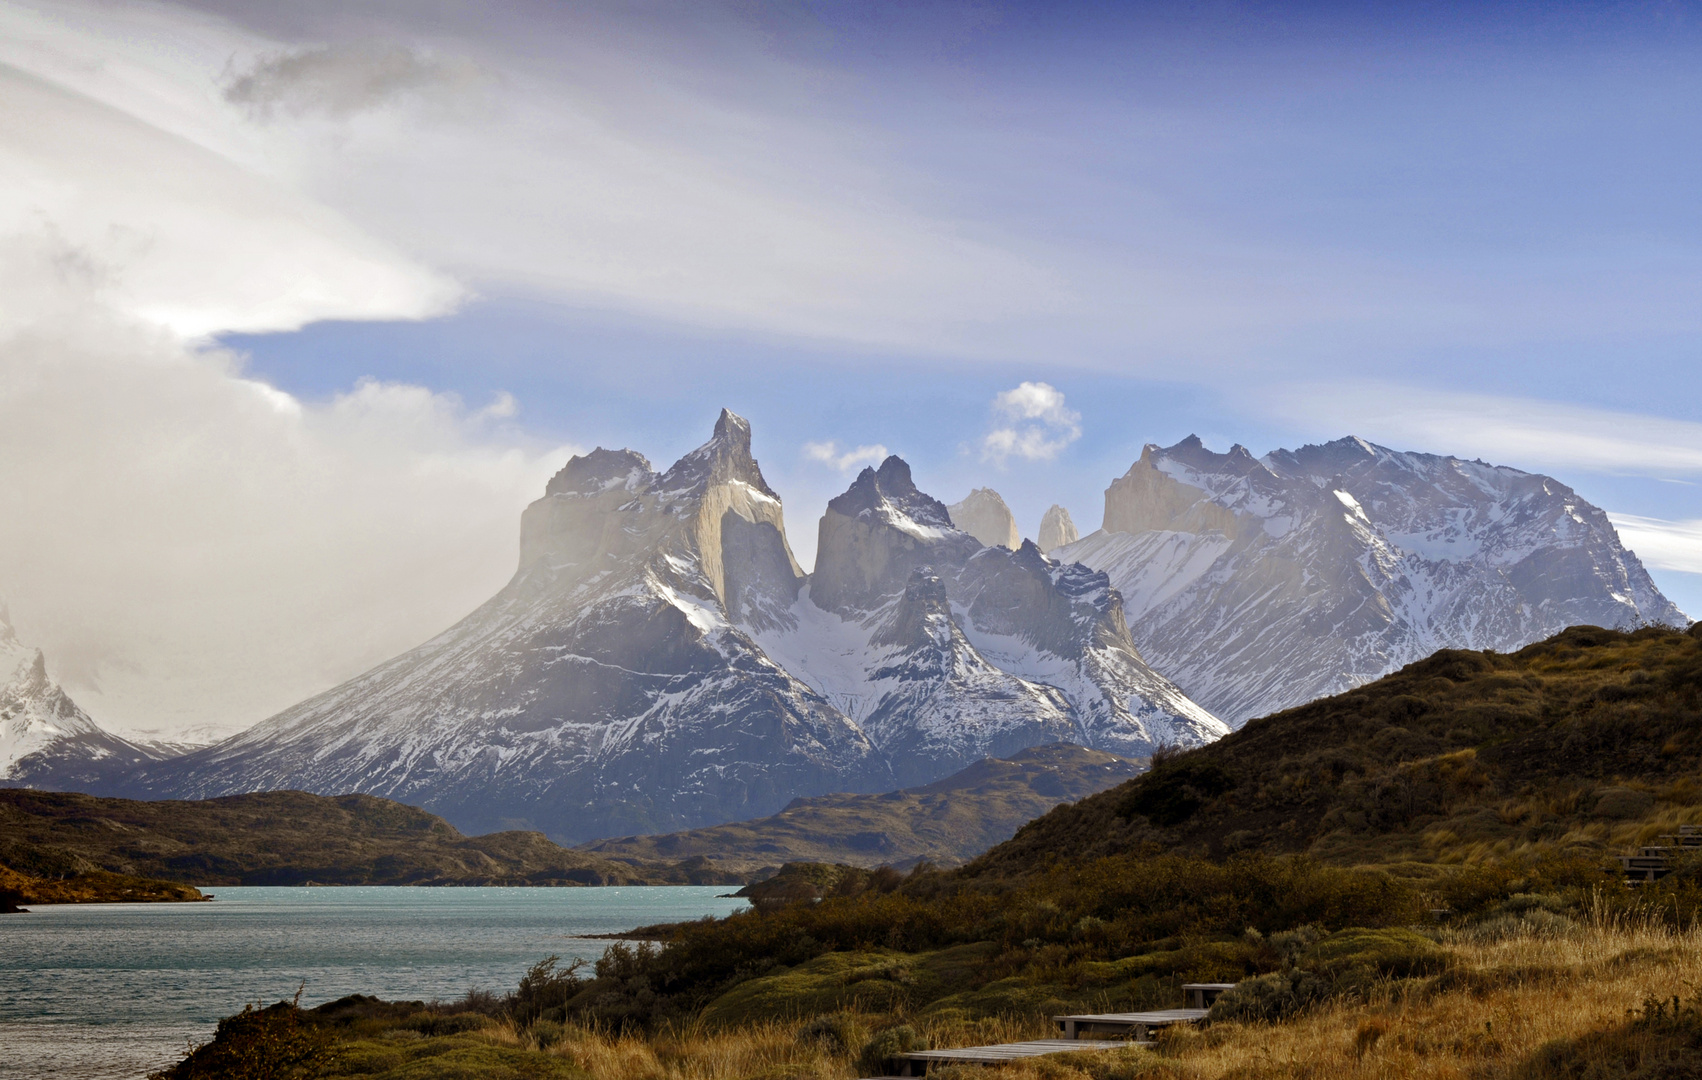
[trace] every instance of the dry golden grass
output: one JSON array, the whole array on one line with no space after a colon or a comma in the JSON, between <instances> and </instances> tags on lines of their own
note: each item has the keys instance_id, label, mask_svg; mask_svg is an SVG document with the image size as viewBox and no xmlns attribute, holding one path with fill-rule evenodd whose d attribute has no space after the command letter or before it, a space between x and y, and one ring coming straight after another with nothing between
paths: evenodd
<instances>
[{"instance_id":1,"label":"dry golden grass","mask_svg":"<svg viewBox=\"0 0 1702 1080\"><path fill-rule=\"evenodd\" d=\"M1492 943L1451 943L1456 965L1429 993L1386 987L1366 1003L1335 1005L1283 1024L1221 1024L1199 1031L1177 1031L1161 1041L1156 1052L1128 1051L1114 1054L1036 1060L978 1073L988 1080L1130 1080L1139 1076L1180 1080L1298 1080L1327 1077L1331 1080L1490 1080L1529 1072L1531 1061L1545 1044L1624 1024L1648 999L1692 998L1702 986L1702 930L1674 933L1652 925L1604 925L1600 922L1559 937L1524 937ZM942 1076L937 1080L966 1080L965 1075Z\"/></svg>"},{"instance_id":2,"label":"dry golden grass","mask_svg":"<svg viewBox=\"0 0 1702 1080\"><path fill-rule=\"evenodd\" d=\"M1552 937L1528 936L1488 942L1460 938L1446 943L1455 960L1451 971L1437 980L1385 985L1363 1002L1337 1004L1279 1024L1219 1024L1205 1030L1173 1032L1154 1049L1049 1057L993 1068L958 1066L930 1074L938 1080L1264 1080L1374 1080L1485 1080L1531 1074L1529 1063L1545 1044L1623 1024L1648 999L1692 998L1702 986L1702 933L1599 920ZM855 1048L841 1051L801 1037L796 1022L776 1022L723 1030L689 1029L648 1036L566 1028L548 1052L571 1058L596 1080L846 1080L859 1076ZM1046 1017L1018 1017L973 1021L948 1018L870 1016L858 1018L868 1031L897 1022L909 1022L937 1048L1048 1037ZM491 1030L491 1039L515 1045L527 1036L510 1028Z\"/></svg>"},{"instance_id":3,"label":"dry golden grass","mask_svg":"<svg viewBox=\"0 0 1702 1080\"><path fill-rule=\"evenodd\" d=\"M800 1034L801 1024L789 1021L713 1030L698 1026L651 1035L607 1032L569 1026L548 1051L572 1060L597 1080L847 1080L861 1075L856 1062L858 1046L837 1050ZM856 1018L864 1032L898 1023L910 1024L932 1046L976 1045L1051 1037L1049 1021L1043 1017L1000 1017L965 1020L948 1017L912 1017L890 1014ZM506 1045L521 1045L525 1038L510 1027L488 1029L489 1037Z\"/></svg>"}]
</instances>

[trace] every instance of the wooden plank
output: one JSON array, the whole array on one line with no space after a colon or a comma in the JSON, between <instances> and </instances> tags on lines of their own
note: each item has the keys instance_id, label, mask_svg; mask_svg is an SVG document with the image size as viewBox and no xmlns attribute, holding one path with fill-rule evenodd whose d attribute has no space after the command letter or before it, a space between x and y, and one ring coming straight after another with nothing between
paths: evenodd
<instances>
[{"instance_id":1,"label":"wooden plank","mask_svg":"<svg viewBox=\"0 0 1702 1080\"><path fill-rule=\"evenodd\" d=\"M1143 1039L1150 1029L1164 1027L1179 1023L1196 1023L1205 1018L1210 1010L1203 1008L1186 1008L1132 1013L1066 1015L1053 1017L1054 1024L1069 1038L1076 1038L1085 1030L1111 1028L1133 1033Z\"/></svg>"}]
</instances>

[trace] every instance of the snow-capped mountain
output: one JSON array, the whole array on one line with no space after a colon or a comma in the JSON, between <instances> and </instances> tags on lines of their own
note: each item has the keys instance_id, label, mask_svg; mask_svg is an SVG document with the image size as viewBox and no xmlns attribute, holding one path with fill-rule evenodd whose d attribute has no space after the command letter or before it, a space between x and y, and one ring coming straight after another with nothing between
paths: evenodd
<instances>
[{"instance_id":1,"label":"snow-capped mountain","mask_svg":"<svg viewBox=\"0 0 1702 1080\"><path fill-rule=\"evenodd\" d=\"M945 505L916 489L907 464L891 456L878 469L865 469L846 492L830 502L820 524L816 568L790 610L751 630L765 652L862 726L905 784L925 783L985 756L1002 756L1043 742L1066 741L1128 755L1145 755L1161 744L1197 745L1221 736L1228 729L1145 663L1129 637L1118 595L1102 572L1049 560L1029 541L1014 550L988 545L956 527Z\"/></svg>"},{"instance_id":2,"label":"snow-capped mountain","mask_svg":"<svg viewBox=\"0 0 1702 1080\"><path fill-rule=\"evenodd\" d=\"M102 729L48 676L42 651L22 645L4 607L0 608L0 713L0 786L22 787L75 788L101 785L161 756Z\"/></svg>"},{"instance_id":3,"label":"snow-capped mountain","mask_svg":"<svg viewBox=\"0 0 1702 1080\"><path fill-rule=\"evenodd\" d=\"M940 778L984 757L1063 740L1134 755L1163 743L1197 744L1228 730L1142 662L1127 633L1117 595L1103 573L1046 560L1034 546L988 547L954 527L944 505L916 490L901 459L863 473L823 516L817 570L806 577L789 550L780 504L751 455L749 424L724 411L709 442L659 474L636 452L599 450L571 460L522 516L520 568L499 594L438 638L223 742L147 768L119 793L188 798L291 787L321 793L366 792L420 805L471 831L530 826L567 840L683 829L775 813L799 795L883 791Z\"/></svg>"},{"instance_id":4,"label":"snow-capped mountain","mask_svg":"<svg viewBox=\"0 0 1702 1080\"><path fill-rule=\"evenodd\" d=\"M1451 457L1396 452L1354 437L1255 458L1240 445L1218 455L1191 437L1167 449L1149 444L1129 471L1106 490L1103 528L1053 554L1105 571L1122 594L1130 627L1144 654L1202 704L1233 724L1362 684L1444 647L1511 650L1578 623L1615 627L1688 622L1619 540L1605 514L1553 478Z\"/></svg>"},{"instance_id":5,"label":"snow-capped mountain","mask_svg":"<svg viewBox=\"0 0 1702 1080\"><path fill-rule=\"evenodd\" d=\"M514 578L494 598L434 640L221 743L149 770L140 783L153 794L190 798L287 787L320 793L365 792L420 805L473 832L529 826L568 840L685 828L774 813L799 794L888 790L896 786L885 760L858 726L766 657L727 614L734 610L755 621L791 605L804 579L785 541L780 504L751 455L748 423L724 411L710 441L659 475L637 452L600 450L571 460L523 515L520 565Z\"/></svg>"}]
</instances>

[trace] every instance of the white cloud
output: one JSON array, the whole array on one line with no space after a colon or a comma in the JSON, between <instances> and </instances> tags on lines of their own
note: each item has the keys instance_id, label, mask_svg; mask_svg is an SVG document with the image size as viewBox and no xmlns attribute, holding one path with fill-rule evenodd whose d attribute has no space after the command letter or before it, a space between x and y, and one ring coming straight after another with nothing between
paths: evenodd
<instances>
[{"instance_id":1,"label":"white cloud","mask_svg":"<svg viewBox=\"0 0 1702 1080\"><path fill-rule=\"evenodd\" d=\"M64 0L46 9L0 0L0 92L0 150L25 159L29 182L5 185L0 219L35 212L116 267L135 311L195 335L222 329L292 328L317 318L413 318L448 310L463 294L453 279L483 290L518 290L695 323L913 348L954 348L969 337L991 338L1012 311L1061 311L1074 303L1056 273L949 219L909 206L880 166L882 138L872 131L711 91L668 42L627 35L617 45L603 39L591 11L536 21L549 47L518 46L480 23L411 22L405 13L363 21L360 41L337 43L338 17L304 9L300 25L325 31L334 43L278 41L215 15L166 5ZM753 82L802 74L756 51L734 67ZM429 24L444 45L415 44Z\"/></svg>"},{"instance_id":2,"label":"white cloud","mask_svg":"<svg viewBox=\"0 0 1702 1080\"><path fill-rule=\"evenodd\" d=\"M888 449L882 444L864 445L842 451L836 441L805 443L802 449L807 459L823 463L842 472L848 472L860 466L878 466L888 455Z\"/></svg>"},{"instance_id":3,"label":"white cloud","mask_svg":"<svg viewBox=\"0 0 1702 1080\"><path fill-rule=\"evenodd\" d=\"M1387 384L1359 383L1262 386L1244 401L1246 407L1314 425L1325 424L1338 435L1353 433L1396 448L1483 458L1497 464L1536 469L1580 468L1603 472L1662 475L1702 473L1702 423L1526 398L1440 392Z\"/></svg>"},{"instance_id":4,"label":"white cloud","mask_svg":"<svg viewBox=\"0 0 1702 1080\"><path fill-rule=\"evenodd\" d=\"M506 395L480 409L418 386L365 381L327 401L303 401L247 376L228 352L189 350L174 336L116 311L56 265L79 263L74 254L23 259L16 244L0 249L0 301L8 318L0 340L0 548L0 595L9 598L19 633L45 649L51 670L98 719L121 729L178 729L211 723L227 731L254 722L431 636L485 600L514 572L519 513L571 451L533 445L505 424L517 407ZM25 288L40 317L27 320L17 308Z\"/></svg>"},{"instance_id":5,"label":"white cloud","mask_svg":"<svg viewBox=\"0 0 1702 1080\"><path fill-rule=\"evenodd\" d=\"M992 408L996 426L984 435L981 446L981 459L1002 464L1013 456L1029 460L1050 460L1081 436L1080 413L1066 407L1064 394L1046 382L1023 382L1018 387L1002 392L995 397Z\"/></svg>"},{"instance_id":6,"label":"white cloud","mask_svg":"<svg viewBox=\"0 0 1702 1080\"><path fill-rule=\"evenodd\" d=\"M1658 569L1702 574L1702 519L1674 521L1626 514L1610 513L1610 517L1624 544L1636 553L1645 565Z\"/></svg>"},{"instance_id":7,"label":"white cloud","mask_svg":"<svg viewBox=\"0 0 1702 1080\"><path fill-rule=\"evenodd\" d=\"M0 176L0 237L50 233L101 269L104 299L117 308L193 337L226 330L288 330L324 318L418 318L450 311L463 289L263 166L270 151L243 132L241 123L197 68L224 49L246 44L238 37L161 46L158 11L137 30L141 41L124 39L126 11L106 9L75 31L32 9L0 4ZM198 43L202 54L180 55Z\"/></svg>"}]
</instances>

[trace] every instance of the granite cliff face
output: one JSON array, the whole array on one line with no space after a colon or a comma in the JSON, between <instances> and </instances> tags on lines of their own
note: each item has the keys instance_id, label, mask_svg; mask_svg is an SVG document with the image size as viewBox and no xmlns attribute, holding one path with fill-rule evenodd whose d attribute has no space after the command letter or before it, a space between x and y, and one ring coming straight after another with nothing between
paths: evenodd
<instances>
[{"instance_id":1,"label":"granite cliff face","mask_svg":"<svg viewBox=\"0 0 1702 1080\"><path fill-rule=\"evenodd\" d=\"M1147 657L1214 713L1234 724L1368 682L1444 647L1510 651L1577 623L1616 627L1687 621L1657 589L1634 554L1624 549L1604 513L1552 478L1444 456L1395 452L1354 437L1255 458L1240 445L1218 455L1192 437L1167 449L1149 445L1128 472L1106 489L1104 527L1055 554L1105 571L1123 596L1131 631Z\"/></svg>"},{"instance_id":2,"label":"granite cliff face","mask_svg":"<svg viewBox=\"0 0 1702 1080\"><path fill-rule=\"evenodd\" d=\"M817 565L786 619L752 631L766 653L861 725L886 753L903 783L925 783L980 758L1058 740L1139 757L1164 744L1199 745L1227 729L1146 664L1129 637L1118 595L1101 572L1048 560L1030 541L1012 549L988 545L959 529L945 506L916 488L907 464L895 457L861 474L847 491L830 502L819 526Z\"/></svg>"},{"instance_id":3,"label":"granite cliff face","mask_svg":"<svg viewBox=\"0 0 1702 1080\"><path fill-rule=\"evenodd\" d=\"M1057 549L1077 541L1080 537L1079 532L1066 508L1055 504L1047 510L1043 516L1037 537L1037 544L1043 552L1050 554Z\"/></svg>"},{"instance_id":4,"label":"granite cliff face","mask_svg":"<svg viewBox=\"0 0 1702 1080\"><path fill-rule=\"evenodd\" d=\"M599 450L569 462L523 515L520 569L500 594L434 640L224 742L144 772L136 784L150 794L192 798L289 787L320 793L363 792L420 805L473 832L525 826L570 840L691 827L772 813L800 794L892 789L892 771L864 732L805 685L769 660L731 616L756 626L788 608L803 582L784 536L780 504L750 454L750 426L724 411L711 440L659 474L636 452Z\"/></svg>"},{"instance_id":5,"label":"granite cliff face","mask_svg":"<svg viewBox=\"0 0 1702 1080\"><path fill-rule=\"evenodd\" d=\"M1000 495L990 488L976 488L961 501L947 507L949 523L988 546L1001 546L1015 551L1021 544L1022 539L1013 515Z\"/></svg>"},{"instance_id":6,"label":"granite cliff face","mask_svg":"<svg viewBox=\"0 0 1702 1080\"><path fill-rule=\"evenodd\" d=\"M434 640L221 743L140 770L109 793L189 799L279 789L379 795L424 807L470 832L535 827L562 841L687 829L773 814L795 798L835 792L881 792L946 776L981 758L1063 741L1139 756L1168 741L1194 745L1228 730L1146 666L1130 642L1118 598L1103 574L1046 560L1032 544L992 548L954 527L945 506L914 488L907 465L895 458L864 474L827 507L815 574L805 576L787 544L781 504L751 455L749 424L723 411L710 441L659 473L636 451L600 449L569 461L522 516L519 569L501 593Z\"/></svg>"},{"instance_id":7,"label":"granite cliff face","mask_svg":"<svg viewBox=\"0 0 1702 1080\"><path fill-rule=\"evenodd\" d=\"M48 676L42 651L21 644L4 608L0 605L0 786L60 789L100 786L162 756L153 749L125 740L101 728Z\"/></svg>"}]
</instances>

